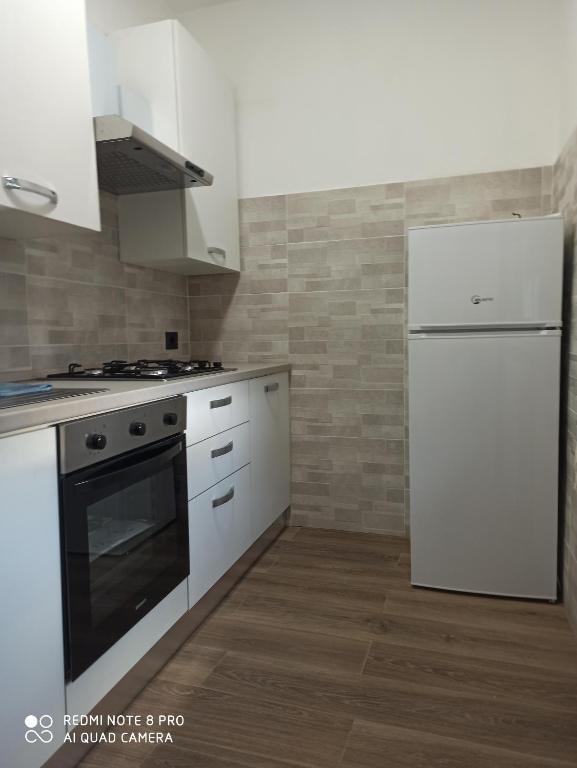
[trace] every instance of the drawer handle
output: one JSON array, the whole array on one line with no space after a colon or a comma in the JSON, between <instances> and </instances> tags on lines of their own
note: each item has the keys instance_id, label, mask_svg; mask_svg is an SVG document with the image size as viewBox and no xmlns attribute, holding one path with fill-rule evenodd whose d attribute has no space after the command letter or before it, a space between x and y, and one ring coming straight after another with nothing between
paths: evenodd
<instances>
[{"instance_id":1,"label":"drawer handle","mask_svg":"<svg viewBox=\"0 0 577 768\"><path fill-rule=\"evenodd\" d=\"M208 247L207 251L210 256L215 256L220 257L224 259L226 259L226 250L222 248L218 247Z\"/></svg>"},{"instance_id":2,"label":"drawer handle","mask_svg":"<svg viewBox=\"0 0 577 768\"><path fill-rule=\"evenodd\" d=\"M232 395L224 398L210 401L210 409L218 408L230 405L232 402Z\"/></svg>"},{"instance_id":3,"label":"drawer handle","mask_svg":"<svg viewBox=\"0 0 577 768\"><path fill-rule=\"evenodd\" d=\"M227 454L233 451L233 441L231 441L226 445L219 448L211 450L211 456L213 459Z\"/></svg>"},{"instance_id":4,"label":"drawer handle","mask_svg":"<svg viewBox=\"0 0 577 768\"><path fill-rule=\"evenodd\" d=\"M234 497L235 492L234 485L226 494L219 498L212 500L212 508L216 508L227 503Z\"/></svg>"},{"instance_id":5,"label":"drawer handle","mask_svg":"<svg viewBox=\"0 0 577 768\"><path fill-rule=\"evenodd\" d=\"M265 385L264 390L267 393L277 391L279 388L279 382L269 384Z\"/></svg>"},{"instance_id":6,"label":"drawer handle","mask_svg":"<svg viewBox=\"0 0 577 768\"><path fill-rule=\"evenodd\" d=\"M2 179L3 186L7 189L20 190L30 192L48 198L55 206L58 202L58 196L57 192L39 184L12 176L3 176Z\"/></svg>"}]
</instances>

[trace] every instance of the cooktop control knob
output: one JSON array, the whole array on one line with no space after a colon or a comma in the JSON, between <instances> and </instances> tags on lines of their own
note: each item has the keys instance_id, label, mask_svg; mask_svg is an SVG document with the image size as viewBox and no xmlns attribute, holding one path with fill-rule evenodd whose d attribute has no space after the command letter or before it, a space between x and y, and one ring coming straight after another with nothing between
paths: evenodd
<instances>
[{"instance_id":1,"label":"cooktop control knob","mask_svg":"<svg viewBox=\"0 0 577 768\"><path fill-rule=\"evenodd\" d=\"M144 436L146 433L146 424L142 422L133 422L130 426L129 430L131 435L138 436Z\"/></svg>"},{"instance_id":2,"label":"cooktop control knob","mask_svg":"<svg viewBox=\"0 0 577 768\"><path fill-rule=\"evenodd\" d=\"M106 447L107 439L105 435L101 434L89 434L86 439L86 445L89 449L96 450L102 450Z\"/></svg>"},{"instance_id":3,"label":"cooktop control knob","mask_svg":"<svg viewBox=\"0 0 577 768\"><path fill-rule=\"evenodd\" d=\"M172 426L177 425L178 421L178 414L173 412L169 412L164 414L163 420L165 425Z\"/></svg>"}]
</instances>

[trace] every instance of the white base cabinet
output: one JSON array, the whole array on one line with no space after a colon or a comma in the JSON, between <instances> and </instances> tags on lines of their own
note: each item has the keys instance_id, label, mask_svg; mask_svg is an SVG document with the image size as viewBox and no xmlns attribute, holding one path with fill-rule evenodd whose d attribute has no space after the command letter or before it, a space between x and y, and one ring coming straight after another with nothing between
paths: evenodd
<instances>
[{"instance_id":1,"label":"white base cabinet","mask_svg":"<svg viewBox=\"0 0 577 768\"><path fill-rule=\"evenodd\" d=\"M64 736L65 695L58 486L56 429L46 429L0 439L0 466L2 470L0 482L0 613L2 620L0 637L0 763L11 768L39 768L61 744ZM38 719L45 715L52 719L52 740L46 744L35 735L49 720L43 719L37 727L26 728L25 718L32 716Z\"/></svg>"},{"instance_id":2,"label":"white base cabinet","mask_svg":"<svg viewBox=\"0 0 577 768\"><path fill-rule=\"evenodd\" d=\"M189 596L189 607L193 606L226 572L241 556L251 544L250 518L250 464L193 499L189 504L189 533L190 555Z\"/></svg>"},{"instance_id":3,"label":"white base cabinet","mask_svg":"<svg viewBox=\"0 0 577 768\"><path fill-rule=\"evenodd\" d=\"M187 446L189 509L190 573L189 580L189 608L193 607L260 536L290 506L289 382L288 371L216 387L210 387L187 395Z\"/></svg>"},{"instance_id":4,"label":"white base cabinet","mask_svg":"<svg viewBox=\"0 0 577 768\"><path fill-rule=\"evenodd\" d=\"M71 225L100 230L100 220L94 134L93 130L85 13L84 3L77 0L51 0L43 3L36 0L0 0L0 102L3 108L0 129L0 236L9 238L28 237L64 231ZM14 178L14 183L4 180Z\"/></svg>"},{"instance_id":5,"label":"white base cabinet","mask_svg":"<svg viewBox=\"0 0 577 768\"><path fill-rule=\"evenodd\" d=\"M252 490L251 513L251 535L254 540L263 533L290 505L290 448L289 425L289 382L288 373L281 373L250 380L249 399L251 426L251 484Z\"/></svg>"}]
</instances>

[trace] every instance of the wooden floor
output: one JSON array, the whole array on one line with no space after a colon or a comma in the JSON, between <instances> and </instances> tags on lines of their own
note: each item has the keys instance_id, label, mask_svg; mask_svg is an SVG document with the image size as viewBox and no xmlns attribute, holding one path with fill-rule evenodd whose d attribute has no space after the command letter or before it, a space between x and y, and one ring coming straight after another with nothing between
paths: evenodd
<instances>
[{"instance_id":1,"label":"wooden floor","mask_svg":"<svg viewBox=\"0 0 577 768\"><path fill-rule=\"evenodd\" d=\"M184 714L185 726L171 729L175 744L98 746L84 759L83 768L298 768L537 768L577 766L577 644L560 606L450 594L410 588L408 544L403 540L372 535L289 528L226 600L127 710L135 714Z\"/></svg>"}]
</instances>

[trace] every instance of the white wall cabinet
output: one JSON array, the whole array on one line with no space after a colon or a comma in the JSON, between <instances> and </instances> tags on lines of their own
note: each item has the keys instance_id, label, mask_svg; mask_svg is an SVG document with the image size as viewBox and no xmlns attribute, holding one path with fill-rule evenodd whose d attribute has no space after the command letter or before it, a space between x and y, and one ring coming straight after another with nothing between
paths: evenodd
<instances>
[{"instance_id":1,"label":"white wall cabinet","mask_svg":"<svg viewBox=\"0 0 577 768\"><path fill-rule=\"evenodd\" d=\"M43 3L32 0L0 0L0 101L2 108L0 133L0 236L15 238L65 231L71 225L100 230L100 221L94 135L93 131L84 3L73 0L53 0Z\"/></svg>"},{"instance_id":2,"label":"white wall cabinet","mask_svg":"<svg viewBox=\"0 0 577 768\"><path fill-rule=\"evenodd\" d=\"M290 447L289 424L289 384L288 373L281 373L250 380L249 399L251 427L251 535L254 540L264 532L290 505Z\"/></svg>"},{"instance_id":3,"label":"white wall cabinet","mask_svg":"<svg viewBox=\"0 0 577 768\"><path fill-rule=\"evenodd\" d=\"M60 745L64 736L65 695L58 488L56 429L46 429L0 439L0 465L2 472L0 483L1 512L0 517L0 614L3 620L0 635L0 745L2 764L14 768L39 768ZM48 744L39 740L29 744L25 739L26 728L24 720L29 714L38 717L48 714L53 720L53 740Z\"/></svg>"},{"instance_id":4,"label":"white wall cabinet","mask_svg":"<svg viewBox=\"0 0 577 768\"><path fill-rule=\"evenodd\" d=\"M188 274L236 271L240 270L238 205L236 118L233 88L185 28L176 21L169 20L114 32L113 38L119 83L146 97L151 107L154 136L215 176L211 187L121 197L119 202L121 258L125 261Z\"/></svg>"}]
</instances>

